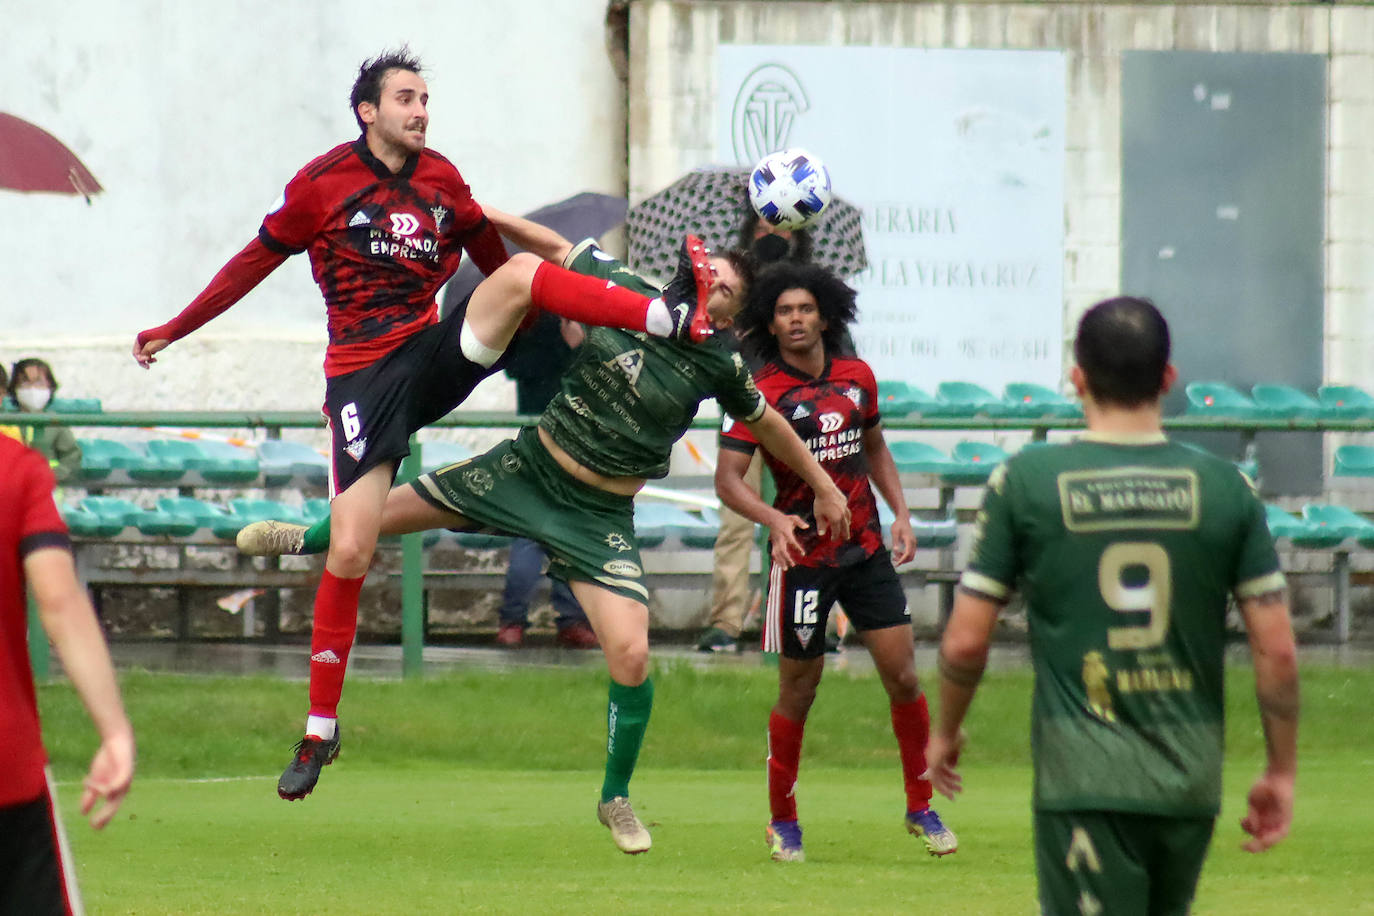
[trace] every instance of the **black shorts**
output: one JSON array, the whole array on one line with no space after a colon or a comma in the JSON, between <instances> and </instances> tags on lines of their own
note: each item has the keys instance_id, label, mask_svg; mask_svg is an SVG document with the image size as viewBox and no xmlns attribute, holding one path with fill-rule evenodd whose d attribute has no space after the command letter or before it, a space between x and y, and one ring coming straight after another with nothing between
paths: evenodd
<instances>
[{"instance_id":1,"label":"black shorts","mask_svg":"<svg viewBox=\"0 0 1374 916\"><path fill-rule=\"evenodd\" d=\"M45 789L41 796L33 801L0 808L0 916L50 916L62 916L83 911L72 868L72 861L60 823L55 814L49 789Z\"/></svg>"},{"instance_id":2,"label":"black shorts","mask_svg":"<svg viewBox=\"0 0 1374 916\"><path fill-rule=\"evenodd\" d=\"M422 330L371 365L327 380L324 411L332 442L331 498L344 490L370 469L385 462L393 462L393 477L401 459L408 455L411 434L446 415L468 397L479 382L505 367L505 354L490 368L476 364L461 353L460 334L470 296L441 321Z\"/></svg>"},{"instance_id":3,"label":"black shorts","mask_svg":"<svg viewBox=\"0 0 1374 916\"><path fill-rule=\"evenodd\" d=\"M812 659L825 653L825 631L831 607L838 601L859 632L910 624L910 614L905 595L888 550L884 547L857 564L838 567L794 567L785 571L775 565L770 576L763 651L779 652L788 659Z\"/></svg>"}]
</instances>

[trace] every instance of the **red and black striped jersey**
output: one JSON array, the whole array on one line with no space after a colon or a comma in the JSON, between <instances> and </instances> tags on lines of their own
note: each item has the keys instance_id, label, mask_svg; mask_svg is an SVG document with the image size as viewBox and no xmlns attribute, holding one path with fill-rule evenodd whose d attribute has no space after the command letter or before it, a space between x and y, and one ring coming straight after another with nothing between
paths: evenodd
<instances>
[{"instance_id":1,"label":"red and black striped jersey","mask_svg":"<svg viewBox=\"0 0 1374 916\"><path fill-rule=\"evenodd\" d=\"M68 531L55 506L53 492L55 481L45 456L4 435L0 435L0 465L6 469L0 489L0 517L7 522L0 526L0 775L0 807L31 801L43 793L46 758L41 742L37 704L28 648L26 586L23 564L26 554L41 547L69 547Z\"/></svg>"},{"instance_id":2,"label":"red and black striped jersey","mask_svg":"<svg viewBox=\"0 0 1374 916\"><path fill-rule=\"evenodd\" d=\"M777 495L773 505L780 511L803 518L811 527L797 534L805 555L799 565L811 567L852 565L875 553L883 544L875 496L869 482L869 465L863 439L865 431L880 423L876 384L872 371L863 360L847 357L830 357L820 377L813 377L776 358L755 373L755 383L770 405L785 418L846 497L851 513L851 538L845 543L816 535L812 490L796 473L765 450L764 458L776 482ZM759 444L746 427L726 420L721 433L720 447L751 453Z\"/></svg>"},{"instance_id":3,"label":"red and black striped jersey","mask_svg":"<svg viewBox=\"0 0 1374 916\"><path fill-rule=\"evenodd\" d=\"M471 243L493 231L456 168L443 156L429 149L409 158L400 172L393 174L360 139L341 145L310 162L293 177L260 228L259 239L266 248L283 256L308 251L314 277L326 301L329 341L325 359L325 376L336 376L367 366L422 328L437 320L436 293L457 268L466 244L486 274L499 265L501 259Z\"/></svg>"}]
</instances>

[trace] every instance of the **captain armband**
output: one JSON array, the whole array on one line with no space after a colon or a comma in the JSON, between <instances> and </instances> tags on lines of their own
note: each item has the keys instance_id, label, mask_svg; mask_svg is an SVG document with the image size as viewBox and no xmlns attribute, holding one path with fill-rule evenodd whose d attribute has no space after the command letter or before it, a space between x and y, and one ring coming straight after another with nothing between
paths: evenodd
<instances>
[{"instance_id":1,"label":"captain armband","mask_svg":"<svg viewBox=\"0 0 1374 916\"><path fill-rule=\"evenodd\" d=\"M984 674L985 660L974 664L957 662L947 657L942 646L938 653L937 660L937 668L941 676L957 686L967 688L976 688Z\"/></svg>"}]
</instances>

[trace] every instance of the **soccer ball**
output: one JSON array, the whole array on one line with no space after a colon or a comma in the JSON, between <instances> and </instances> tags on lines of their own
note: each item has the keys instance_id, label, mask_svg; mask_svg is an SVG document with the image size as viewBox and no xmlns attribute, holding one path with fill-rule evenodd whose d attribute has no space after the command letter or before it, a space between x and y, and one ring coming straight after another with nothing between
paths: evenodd
<instances>
[{"instance_id":1,"label":"soccer ball","mask_svg":"<svg viewBox=\"0 0 1374 916\"><path fill-rule=\"evenodd\" d=\"M795 148L768 154L756 165L750 174L748 191L751 205L762 219L777 227L790 230L802 229L814 223L828 207L832 199L830 174L821 160L804 150Z\"/></svg>"}]
</instances>

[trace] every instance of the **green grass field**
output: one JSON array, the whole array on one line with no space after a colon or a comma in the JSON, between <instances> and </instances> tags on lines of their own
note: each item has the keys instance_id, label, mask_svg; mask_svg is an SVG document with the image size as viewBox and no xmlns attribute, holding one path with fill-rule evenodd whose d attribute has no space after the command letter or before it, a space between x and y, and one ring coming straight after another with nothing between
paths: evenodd
<instances>
[{"instance_id":1,"label":"green grass field","mask_svg":"<svg viewBox=\"0 0 1374 916\"><path fill-rule=\"evenodd\" d=\"M45 728L88 908L94 914L593 912L610 913L810 912L833 913L925 911L955 914L1035 914L1029 828L1028 671L990 673L971 715L963 797L936 805L962 840L959 854L935 861L903 832L900 769L877 677L828 674L808 727L798 794L808 861L786 865L769 862L765 845L764 730L777 676L770 668L714 670L678 665L656 671L657 702L632 796L654 835L654 850L639 858L620 855L594 816L604 744L605 674L589 669L525 669L444 676L417 683L350 681L342 711L344 751L308 800L289 804L276 799L274 784L299 728L305 685L266 679L128 675L122 681L140 741L139 778L114 824L98 835L78 821L74 801L94 739L74 696L64 684L41 688ZM1238 821L1249 782L1263 759L1248 669L1232 666L1225 804L1194 911L1200 914L1374 913L1374 739L1367 698L1374 695L1374 672L1340 668L1305 669L1298 811L1292 836L1262 857L1241 853Z\"/></svg>"}]
</instances>

